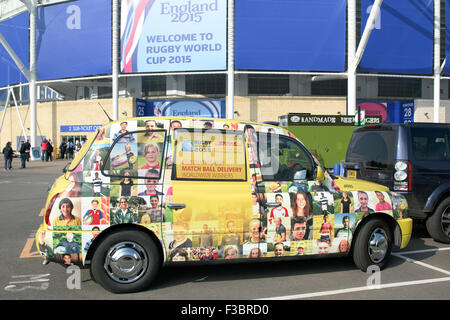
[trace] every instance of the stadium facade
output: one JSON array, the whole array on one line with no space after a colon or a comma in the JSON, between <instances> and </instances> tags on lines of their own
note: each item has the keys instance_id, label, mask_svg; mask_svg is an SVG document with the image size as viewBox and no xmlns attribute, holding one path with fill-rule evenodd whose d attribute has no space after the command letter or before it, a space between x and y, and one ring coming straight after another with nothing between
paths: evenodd
<instances>
[{"instance_id":1,"label":"stadium facade","mask_svg":"<svg viewBox=\"0 0 450 320\"><path fill-rule=\"evenodd\" d=\"M449 48L447 18L450 11L450 1L410 0L282 0L81 0L71 1L49 0L9 0L0 2L0 96L1 116L0 145L12 140L14 146L25 136L37 135L36 146L42 137L50 138L57 146L63 138L80 139L111 119L153 114L206 115L256 121L273 121L288 113L337 114L353 114L358 107L368 108L367 112L381 112L375 108L412 107L410 118L401 117L405 121L450 122L450 65L446 63ZM35 71L36 96L30 95L30 72ZM37 7L35 16L30 10L34 3Z\"/></svg>"}]
</instances>

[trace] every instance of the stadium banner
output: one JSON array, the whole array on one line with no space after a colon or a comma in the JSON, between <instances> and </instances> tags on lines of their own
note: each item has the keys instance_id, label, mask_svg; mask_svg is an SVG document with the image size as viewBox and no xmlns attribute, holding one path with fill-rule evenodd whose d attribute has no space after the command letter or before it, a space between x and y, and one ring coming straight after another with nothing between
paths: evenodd
<instances>
[{"instance_id":1,"label":"stadium banner","mask_svg":"<svg viewBox=\"0 0 450 320\"><path fill-rule=\"evenodd\" d=\"M226 103L224 99L204 99L182 100L148 100L136 99L136 117L153 116L189 117L226 118Z\"/></svg>"},{"instance_id":2,"label":"stadium banner","mask_svg":"<svg viewBox=\"0 0 450 320\"><path fill-rule=\"evenodd\" d=\"M29 68L29 16L28 12L25 12L7 20L0 22L0 32L8 43L12 49L26 67ZM12 84L29 82L16 65L14 61L1 43L0 46L0 87L5 87Z\"/></svg>"},{"instance_id":3,"label":"stadium banner","mask_svg":"<svg viewBox=\"0 0 450 320\"><path fill-rule=\"evenodd\" d=\"M346 33L346 0L306 0L298 1L290 0L286 1L272 0L246 0L244 1L235 1L235 68L243 70L259 70L324 71L337 72L345 70Z\"/></svg>"},{"instance_id":4,"label":"stadium banner","mask_svg":"<svg viewBox=\"0 0 450 320\"><path fill-rule=\"evenodd\" d=\"M111 73L111 0L77 0L38 8L37 21L37 71L39 80L46 80L58 78L66 78Z\"/></svg>"},{"instance_id":5,"label":"stadium banner","mask_svg":"<svg viewBox=\"0 0 450 320\"><path fill-rule=\"evenodd\" d=\"M369 39L360 64L360 71L367 72L379 72L405 74L431 74L433 69L433 34L434 8L433 1L425 0L384 0ZM369 16L374 0L362 0L361 5L361 34L363 32Z\"/></svg>"},{"instance_id":6,"label":"stadium banner","mask_svg":"<svg viewBox=\"0 0 450 320\"><path fill-rule=\"evenodd\" d=\"M449 61L450 55L450 1L446 1L445 4L445 13L446 11L445 18L446 24L445 29L446 27L445 38L445 52L446 62L444 68L444 75L450 75L450 59ZM444 36L441 30L441 38Z\"/></svg>"},{"instance_id":7,"label":"stadium banner","mask_svg":"<svg viewBox=\"0 0 450 320\"><path fill-rule=\"evenodd\" d=\"M227 1L221 0L191 0L187 1L171 0L121 0L121 72L126 73L157 72L222 70L226 70L226 31Z\"/></svg>"}]
</instances>

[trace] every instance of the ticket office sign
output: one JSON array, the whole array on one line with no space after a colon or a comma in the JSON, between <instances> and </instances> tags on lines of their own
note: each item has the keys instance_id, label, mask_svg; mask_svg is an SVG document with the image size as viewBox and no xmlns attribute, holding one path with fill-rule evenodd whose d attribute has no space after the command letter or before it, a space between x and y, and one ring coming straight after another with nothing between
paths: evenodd
<instances>
[{"instance_id":1,"label":"ticket office sign","mask_svg":"<svg viewBox=\"0 0 450 320\"><path fill-rule=\"evenodd\" d=\"M175 175L176 179L203 180L223 180L246 181L245 143L243 135L237 133L207 132L178 131L176 139L175 154Z\"/></svg>"}]
</instances>

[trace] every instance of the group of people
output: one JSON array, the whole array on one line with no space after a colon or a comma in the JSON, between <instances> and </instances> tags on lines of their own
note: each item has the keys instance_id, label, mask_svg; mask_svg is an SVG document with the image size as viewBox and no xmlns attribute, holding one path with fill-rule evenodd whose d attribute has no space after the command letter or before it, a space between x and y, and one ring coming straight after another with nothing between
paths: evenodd
<instances>
[{"instance_id":1,"label":"group of people","mask_svg":"<svg viewBox=\"0 0 450 320\"><path fill-rule=\"evenodd\" d=\"M52 143L50 139L48 140L45 138L44 138L41 143L41 161L47 161L45 162L52 161L53 161L53 154L52 156L53 151L53 147Z\"/></svg>"},{"instance_id":2,"label":"group of people","mask_svg":"<svg viewBox=\"0 0 450 320\"><path fill-rule=\"evenodd\" d=\"M72 140L65 141L67 140L62 140L62 141L59 147L60 151L60 158L63 159L73 159L75 154L80 150L84 143L84 141L82 141L76 140L74 144Z\"/></svg>"},{"instance_id":3,"label":"group of people","mask_svg":"<svg viewBox=\"0 0 450 320\"><path fill-rule=\"evenodd\" d=\"M4 156L4 169L5 171L10 170L12 170L12 161L14 157L15 152L12 147L12 145L10 141L9 140L3 149L2 152ZM20 157L21 161L21 168L25 168L26 166L26 162L29 161L30 157L30 152L31 146L28 140L25 142L26 141L21 141L19 148Z\"/></svg>"},{"instance_id":4,"label":"group of people","mask_svg":"<svg viewBox=\"0 0 450 320\"><path fill-rule=\"evenodd\" d=\"M60 159L73 159L74 155L81 149L82 145L83 144L78 141L74 144L71 140L66 143L64 139L60 146ZM51 140L49 139L43 138L41 145L41 161L44 162L53 161L53 154L54 148ZM25 141L22 140L17 150L20 154L21 168L26 168L26 164L30 159L30 155L31 145L29 140ZM12 144L11 141L8 141L2 151L4 158L4 170L12 170L12 162L16 151L12 148Z\"/></svg>"}]
</instances>

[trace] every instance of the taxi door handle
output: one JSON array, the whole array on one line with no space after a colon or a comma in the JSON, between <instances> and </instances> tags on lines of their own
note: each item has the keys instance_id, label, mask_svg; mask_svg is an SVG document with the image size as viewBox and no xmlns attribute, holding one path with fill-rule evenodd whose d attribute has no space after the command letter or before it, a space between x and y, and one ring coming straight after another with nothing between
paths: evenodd
<instances>
[{"instance_id":1,"label":"taxi door handle","mask_svg":"<svg viewBox=\"0 0 450 320\"><path fill-rule=\"evenodd\" d=\"M273 208L278 207L282 205L282 203L278 202L266 202L265 206L267 207L271 207Z\"/></svg>"},{"instance_id":2,"label":"taxi door handle","mask_svg":"<svg viewBox=\"0 0 450 320\"><path fill-rule=\"evenodd\" d=\"M170 209L183 209L187 206L184 204L178 204L170 203L172 204L167 204L167 207Z\"/></svg>"}]
</instances>

